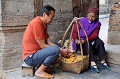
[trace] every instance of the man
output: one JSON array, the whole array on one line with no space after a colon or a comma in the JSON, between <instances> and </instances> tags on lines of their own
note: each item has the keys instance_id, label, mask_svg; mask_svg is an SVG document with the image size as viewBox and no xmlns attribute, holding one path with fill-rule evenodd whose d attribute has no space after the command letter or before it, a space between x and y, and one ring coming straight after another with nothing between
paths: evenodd
<instances>
[{"instance_id":1,"label":"man","mask_svg":"<svg viewBox=\"0 0 120 79\"><path fill-rule=\"evenodd\" d=\"M53 76L45 72L45 71L51 64L55 62L59 55L59 52L61 52L65 54L69 54L68 53L66 49L59 48L58 46L51 42L51 41L47 32L47 25L51 23L55 14L55 10L52 6L48 5L45 6L40 8L39 16L37 16L32 20L31 20L26 29L24 33L22 44L23 54L23 59L25 63L29 66L35 66L39 65L39 67L37 71L35 73L36 76L44 78L53 78Z\"/></svg>"}]
</instances>

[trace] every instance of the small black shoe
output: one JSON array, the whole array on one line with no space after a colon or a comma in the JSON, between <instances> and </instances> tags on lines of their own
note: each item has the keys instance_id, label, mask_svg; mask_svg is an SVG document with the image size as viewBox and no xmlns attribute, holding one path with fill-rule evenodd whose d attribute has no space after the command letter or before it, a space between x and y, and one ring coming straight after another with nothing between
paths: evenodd
<instances>
[{"instance_id":1,"label":"small black shoe","mask_svg":"<svg viewBox=\"0 0 120 79\"><path fill-rule=\"evenodd\" d=\"M99 73L99 71L97 67L96 69L96 65L92 65L94 66L91 66L91 71Z\"/></svg>"}]
</instances>

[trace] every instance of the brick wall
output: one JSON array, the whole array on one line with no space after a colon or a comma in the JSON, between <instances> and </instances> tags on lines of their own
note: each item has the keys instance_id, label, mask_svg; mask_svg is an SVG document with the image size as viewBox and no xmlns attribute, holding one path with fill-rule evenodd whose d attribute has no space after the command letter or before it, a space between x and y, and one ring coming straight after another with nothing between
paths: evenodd
<instances>
[{"instance_id":1,"label":"brick wall","mask_svg":"<svg viewBox=\"0 0 120 79\"><path fill-rule=\"evenodd\" d=\"M114 2L119 2L119 0L108 0L108 7L110 12L111 10L111 8Z\"/></svg>"},{"instance_id":2,"label":"brick wall","mask_svg":"<svg viewBox=\"0 0 120 79\"><path fill-rule=\"evenodd\" d=\"M22 52L21 47L22 41L22 37L25 29L30 20L33 19L34 15L34 0L0 0L1 3L0 4L1 11L0 16L1 14L0 21L0 70L6 70L20 67L22 64ZM62 38L64 32L70 23L70 22L72 19L72 0L62 0L64 1L58 0L44 0L43 5L49 4L49 5L53 6L56 10L56 14L52 23L49 25L48 30L51 38L53 42L56 42Z\"/></svg>"},{"instance_id":3,"label":"brick wall","mask_svg":"<svg viewBox=\"0 0 120 79\"><path fill-rule=\"evenodd\" d=\"M0 13L1 17L0 18L0 70L6 70L16 68L21 66L22 62L22 52L21 48L22 38L24 31L29 21L33 18L34 14L34 3L33 1L35 0L0 0L1 4L0 2L1 7L0 5L1 10Z\"/></svg>"},{"instance_id":4,"label":"brick wall","mask_svg":"<svg viewBox=\"0 0 120 79\"><path fill-rule=\"evenodd\" d=\"M17 27L17 26L14 27L10 26L12 27L7 28L9 27L2 27L3 30L1 31L0 29L0 70L4 70L16 68L21 66L22 62L22 52L21 48L22 36L26 26L21 26Z\"/></svg>"},{"instance_id":5,"label":"brick wall","mask_svg":"<svg viewBox=\"0 0 120 79\"><path fill-rule=\"evenodd\" d=\"M116 44L114 45L119 44L120 44L120 39L119 41L120 35L120 4L116 4L112 5L112 6L110 14L110 19L109 23L110 27L109 25L108 38L108 43L111 44Z\"/></svg>"},{"instance_id":6,"label":"brick wall","mask_svg":"<svg viewBox=\"0 0 120 79\"><path fill-rule=\"evenodd\" d=\"M34 5L33 1L35 0L1 0L1 10L2 22L2 26L12 26L23 25L27 25L29 21L33 18L34 12Z\"/></svg>"},{"instance_id":7,"label":"brick wall","mask_svg":"<svg viewBox=\"0 0 120 79\"><path fill-rule=\"evenodd\" d=\"M55 42L56 42L62 38L64 33L66 29L70 23L73 17L72 10L72 0L61 0L63 1L59 0L44 0L44 1L43 5L47 5L48 4L54 7L56 11L56 12L53 22L49 25L48 29L49 35L50 33L50 37L54 43Z\"/></svg>"}]
</instances>

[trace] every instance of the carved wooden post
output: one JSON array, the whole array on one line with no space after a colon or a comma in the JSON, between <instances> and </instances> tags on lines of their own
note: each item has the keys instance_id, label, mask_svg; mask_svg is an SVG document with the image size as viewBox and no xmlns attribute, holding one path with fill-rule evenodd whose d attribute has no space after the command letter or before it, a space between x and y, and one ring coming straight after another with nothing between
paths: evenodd
<instances>
[{"instance_id":1,"label":"carved wooden post","mask_svg":"<svg viewBox=\"0 0 120 79\"><path fill-rule=\"evenodd\" d=\"M99 0L72 0L73 14L73 15L79 17L77 16L82 17L86 16L88 8L91 6L95 6L99 8Z\"/></svg>"},{"instance_id":2,"label":"carved wooden post","mask_svg":"<svg viewBox=\"0 0 120 79\"><path fill-rule=\"evenodd\" d=\"M44 6L43 5L43 0L34 0L34 16L37 16L39 12L40 7Z\"/></svg>"}]
</instances>

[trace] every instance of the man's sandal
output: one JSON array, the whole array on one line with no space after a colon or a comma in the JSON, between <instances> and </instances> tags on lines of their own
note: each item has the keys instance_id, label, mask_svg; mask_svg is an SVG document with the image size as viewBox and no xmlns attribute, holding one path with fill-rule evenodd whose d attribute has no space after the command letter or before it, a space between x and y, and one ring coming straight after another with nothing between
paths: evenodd
<instances>
[{"instance_id":1,"label":"man's sandal","mask_svg":"<svg viewBox=\"0 0 120 79\"><path fill-rule=\"evenodd\" d=\"M92 67L91 65L91 71L99 73L99 71L97 67L97 65L93 65Z\"/></svg>"},{"instance_id":2,"label":"man's sandal","mask_svg":"<svg viewBox=\"0 0 120 79\"><path fill-rule=\"evenodd\" d=\"M45 72L50 73L54 72L54 69L49 67L45 70Z\"/></svg>"},{"instance_id":3,"label":"man's sandal","mask_svg":"<svg viewBox=\"0 0 120 79\"><path fill-rule=\"evenodd\" d=\"M41 76L37 76L37 75L35 76L42 78L46 78L50 79L54 78L54 76L47 73L45 73L45 74Z\"/></svg>"}]
</instances>

